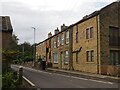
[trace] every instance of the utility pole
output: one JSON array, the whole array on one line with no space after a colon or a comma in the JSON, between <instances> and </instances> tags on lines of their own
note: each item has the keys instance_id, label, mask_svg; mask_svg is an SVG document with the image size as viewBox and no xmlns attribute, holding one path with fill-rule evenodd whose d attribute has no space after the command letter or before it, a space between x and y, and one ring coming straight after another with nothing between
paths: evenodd
<instances>
[{"instance_id":1,"label":"utility pole","mask_svg":"<svg viewBox=\"0 0 120 90\"><path fill-rule=\"evenodd\" d=\"M36 28L34 27L31 28L34 30L34 40L33 53L33 66L35 66L36 53L35 40L35 32Z\"/></svg>"}]
</instances>

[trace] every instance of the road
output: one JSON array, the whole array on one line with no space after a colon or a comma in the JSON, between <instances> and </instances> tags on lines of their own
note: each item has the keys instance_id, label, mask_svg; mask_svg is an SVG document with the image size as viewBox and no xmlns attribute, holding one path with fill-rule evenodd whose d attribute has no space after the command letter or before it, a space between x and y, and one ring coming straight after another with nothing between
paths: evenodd
<instances>
[{"instance_id":1,"label":"road","mask_svg":"<svg viewBox=\"0 0 120 90\"><path fill-rule=\"evenodd\" d=\"M118 88L118 84L113 82L104 81L89 79L77 77L64 75L62 74L52 73L43 71L37 70L31 68L25 67L23 67L23 75L33 83L34 83L37 88ZM20 66L12 65L11 64L11 68L18 71L18 67Z\"/></svg>"}]
</instances>

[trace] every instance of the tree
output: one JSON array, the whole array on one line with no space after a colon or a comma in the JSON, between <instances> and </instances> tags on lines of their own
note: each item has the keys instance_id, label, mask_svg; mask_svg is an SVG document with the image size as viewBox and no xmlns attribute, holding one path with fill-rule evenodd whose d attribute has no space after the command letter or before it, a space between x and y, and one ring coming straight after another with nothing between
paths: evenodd
<instances>
[{"instance_id":1,"label":"tree","mask_svg":"<svg viewBox=\"0 0 120 90\"><path fill-rule=\"evenodd\" d=\"M33 56L32 52L33 54L33 49L32 45L28 42L23 42L25 43L21 44L19 49L22 53L22 58L24 62L28 61L26 62L31 61L33 60Z\"/></svg>"},{"instance_id":2,"label":"tree","mask_svg":"<svg viewBox=\"0 0 120 90\"><path fill-rule=\"evenodd\" d=\"M33 59L33 47L29 42L25 42L21 44L18 44L18 40L19 40L17 36L14 34L13 33L11 42L10 47L5 50L3 50L3 54L6 58L6 60L8 63L11 62L16 62L16 61L20 63L24 61L25 63L25 61L29 62L27 61L32 61Z\"/></svg>"},{"instance_id":3,"label":"tree","mask_svg":"<svg viewBox=\"0 0 120 90\"><path fill-rule=\"evenodd\" d=\"M19 47L18 44L19 39L18 38L14 33L12 36L11 44L10 42L10 48L8 49L14 50L18 50Z\"/></svg>"},{"instance_id":4,"label":"tree","mask_svg":"<svg viewBox=\"0 0 120 90\"><path fill-rule=\"evenodd\" d=\"M2 63L3 61L2 65L3 63L2 67L3 65L2 70L4 71L8 71L8 70L10 66L10 62L12 62L15 58L16 60L16 58L19 54L20 53L18 49L18 40L19 40L15 34L13 34L12 37L12 39L11 39L9 47L2 49L2 60L3 58Z\"/></svg>"}]
</instances>

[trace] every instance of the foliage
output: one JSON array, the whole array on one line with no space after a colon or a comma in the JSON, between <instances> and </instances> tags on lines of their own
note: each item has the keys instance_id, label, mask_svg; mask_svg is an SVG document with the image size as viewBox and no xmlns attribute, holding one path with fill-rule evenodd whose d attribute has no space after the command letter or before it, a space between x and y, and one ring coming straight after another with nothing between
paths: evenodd
<instances>
[{"instance_id":1,"label":"foliage","mask_svg":"<svg viewBox=\"0 0 120 90\"><path fill-rule=\"evenodd\" d=\"M24 59L25 62L33 61L33 57L31 56L26 56Z\"/></svg>"},{"instance_id":2,"label":"foliage","mask_svg":"<svg viewBox=\"0 0 120 90\"><path fill-rule=\"evenodd\" d=\"M17 36L14 34L12 36L11 44L10 42L10 47L5 50L2 51L2 52L5 57L7 61L8 62L21 63L22 61L27 62L25 61L29 62L27 61L32 61L33 53L32 55L33 51L33 47L29 42L25 42L21 44L18 44L18 40L19 40Z\"/></svg>"},{"instance_id":3,"label":"foliage","mask_svg":"<svg viewBox=\"0 0 120 90\"><path fill-rule=\"evenodd\" d=\"M33 48L32 44L31 46L29 42L25 42L22 44L18 44L18 40L19 40L16 35L13 35L12 38L11 42L10 47L3 50L2 49L2 54L7 64L6 68L10 67L9 66L9 62L10 63L12 62L18 64L16 63L21 63L21 62L25 61L29 62L27 61L31 61L33 60L32 56L33 58L32 52L33 54ZM2 90L6 89L5 90L7 89L5 88L9 88L9 90L16 90L17 86L18 88L19 82L18 84L18 79L13 78L15 77L14 74L7 69L7 70L4 71L2 77L2 82L3 88Z\"/></svg>"},{"instance_id":4,"label":"foliage","mask_svg":"<svg viewBox=\"0 0 120 90\"><path fill-rule=\"evenodd\" d=\"M32 44L31 46L29 42L25 42L22 44L18 46L20 46L19 49L22 53L21 54L21 59L25 62L32 61L33 59L33 49Z\"/></svg>"},{"instance_id":5,"label":"foliage","mask_svg":"<svg viewBox=\"0 0 120 90\"><path fill-rule=\"evenodd\" d=\"M9 88L9 90L16 90L16 88L17 88L19 84L18 79L14 79L15 76L14 76L12 72L5 72L7 73L3 74L2 78L3 82L2 85L3 90L7 88Z\"/></svg>"},{"instance_id":6,"label":"foliage","mask_svg":"<svg viewBox=\"0 0 120 90\"><path fill-rule=\"evenodd\" d=\"M3 50L3 52L2 52L5 57L7 61L8 62L12 62L12 60L15 60L18 56L20 53L19 51L9 50Z\"/></svg>"},{"instance_id":7,"label":"foliage","mask_svg":"<svg viewBox=\"0 0 120 90\"><path fill-rule=\"evenodd\" d=\"M10 49L9 47L10 50L16 50L14 51L18 50L19 46L18 48L18 40L19 40L17 36L14 34L13 33L12 38L10 45Z\"/></svg>"},{"instance_id":8,"label":"foliage","mask_svg":"<svg viewBox=\"0 0 120 90\"><path fill-rule=\"evenodd\" d=\"M2 50L2 54L4 58L7 62L8 63L13 62L11 61L17 59L21 52L19 51L18 46L18 40L19 40L15 34L13 34L12 37L11 42L8 48L4 48L6 49Z\"/></svg>"}]
</instances>

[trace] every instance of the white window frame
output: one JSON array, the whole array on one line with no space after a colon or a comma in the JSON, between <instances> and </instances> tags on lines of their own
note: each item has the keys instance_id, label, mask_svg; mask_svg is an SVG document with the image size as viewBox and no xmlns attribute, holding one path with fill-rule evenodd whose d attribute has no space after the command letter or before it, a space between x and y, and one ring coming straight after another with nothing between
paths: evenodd
<instances>
[{"instance_id":1,"label":"white window frame","mask_svg":"<svg viewBox=\"0 0 120 90\"><path fill-rule=\"evenodd\" d=\"M54 53L53 56L55 65L56 64L58 63L58 53Z\"/></svg>"},{"instance_id":2,"label":"white window frame","mask_svg":"<svg viewBox=\"0 0 120 90\"><path fill-rule=\"evenodd\" d=\"M64 32L61 36L61 45L64 45Z\"/></svg>"},{"instance_id":3,"label":"white window frame","mask_svg":"<svg viewBox=\"0 0 120 90\"><path fill-rule=\"evenodd\" d=\"M69 31L67 31L66 34L66 44L69 44Z\"/></svg>"},{"instance_id":4,"label":"white window frame","mask_svg":"<svg viewBox=\"0 0 120 90\"><path fill-rule=\"evenodd\" d=\"M58 38L54 37L54 48L56 48L56 39Z\"/></svg>"},{"instance_id":5,"label":"white window frame","mask_svg":"<svg viewBox=\"0 0 120 90\"><path fill-rule=\"evenodd\" d=\"M60 36L58 36L58 44L57 44L59 48L60 44Z\"/></svg>"},{"instance_id":6,"label":"white window frame","mask_svg":"<svg viewBox=\"0 0 120 90\"><path fill-rule=\"evenodd\" d=\"M69 60L69 52L67 51L65 51L64 63L64 64L68 64Z\"/></svg>"}]
</instances>

